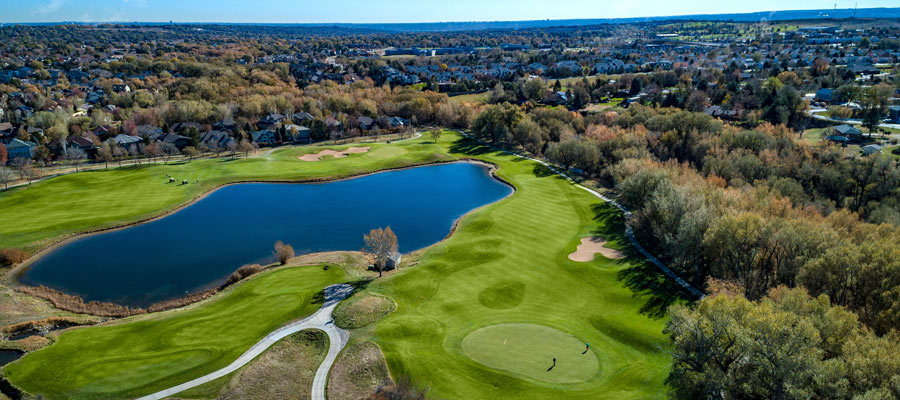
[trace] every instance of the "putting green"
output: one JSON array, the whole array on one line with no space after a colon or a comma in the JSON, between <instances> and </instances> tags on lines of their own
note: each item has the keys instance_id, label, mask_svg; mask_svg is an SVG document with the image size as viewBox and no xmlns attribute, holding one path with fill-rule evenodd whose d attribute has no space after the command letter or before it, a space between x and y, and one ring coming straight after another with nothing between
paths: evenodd
<instances>
[{"instance_id":1,"label":"putting green","mask_svg":"<svg viewBox=\"0 0 900 400\"><path fill-rule=\"evenodd\" d=\"M508 323L487 326L472 332L463 339L462 346L464 353L473 360L486 366L524 376L538 381L559 384L565 384L585 382L594 377L599 372L599 363L593 351L582 354L585 349L585 343L571 335L556 329L536 324ZM555 357L556 365L549 370Z\"/></svg>"}]
</instances>

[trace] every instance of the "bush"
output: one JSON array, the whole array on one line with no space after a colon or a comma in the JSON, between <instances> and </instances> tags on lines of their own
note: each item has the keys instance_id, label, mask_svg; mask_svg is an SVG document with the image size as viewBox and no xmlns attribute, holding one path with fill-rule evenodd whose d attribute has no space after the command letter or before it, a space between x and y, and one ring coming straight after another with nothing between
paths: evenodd
<instances>
[{"instance_id":1,"label":"bush","mask_svg":"<svg viewBox=\"0 0 900 400\"><path fill-rule=\"evenodd\" d=\"M9 264L16 264L20 263L24 261L28 258L28 254L22 250L15 248L5 248L0 250L0 265Z\"/></svg>"},{"instance_id":2,"label":"bush","mask_svg":"<svg viewBox=\"0 0 900 400\"><path fill-rule=\"evenodd\" d=\"M292 246L284 243L278 240L274 245L275 253L281 265L285 265L290 259L294 257L294 251Z\"/></svg>"},{"instance_id":3,"label":"bush","mask_svg":"<svg viewBox=\"0 0 900 400\"><path fill-rule=\"evenodd\" d=\"M246 278L261 271L263 267L257 264L252 264L248 265L244 265L230 275L223 287L228 286Z\"/></svg>"}]
</instances>

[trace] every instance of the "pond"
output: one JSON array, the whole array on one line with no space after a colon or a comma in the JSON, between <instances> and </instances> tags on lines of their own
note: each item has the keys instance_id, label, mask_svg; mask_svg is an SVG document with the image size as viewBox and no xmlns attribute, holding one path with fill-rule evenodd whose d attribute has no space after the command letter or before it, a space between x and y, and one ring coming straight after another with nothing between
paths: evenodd
<instances>
[{"instance_id":1,"label":"pond","mask_svg":"<svg viewBox=\"0 0 900 400\"><path fill-rule=\"evenodd\" d=\"M21 282L30 285L44 285L91 300L106 301L141 307L220 285L240 265L275 261L271 251L276 240L293 245L296 254L341 250L359 250L364 246L362 236L372 228L390 226L397 235L401 252L410 252L438 242L449 233L455 220L471 210L504 198L512 192L512 188L491 177L487 166L461 162L384 172L343 181L298 184L252 183L225 186L193 204L163 218L123 229L84 237L60 246L34 262L20 277Z\"/></svg>"}]
</instances>

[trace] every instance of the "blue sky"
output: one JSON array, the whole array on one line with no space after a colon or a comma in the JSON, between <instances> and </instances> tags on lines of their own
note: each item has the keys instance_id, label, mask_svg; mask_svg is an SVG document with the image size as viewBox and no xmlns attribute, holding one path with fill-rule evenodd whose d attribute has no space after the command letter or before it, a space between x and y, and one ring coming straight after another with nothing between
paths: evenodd
<instances>
[{"instance_id":1,"label":"blue sky","mask_svg":"<svg viewBox=\"0 0 900 400\"><path fill-rule=\"evenodd\" d=\"M73 21L94 22L113 21L174 22L245 22L268 23L325 23L329 22L358 23L480 21L640 17L714 13L732 13L794 9L830 9L837 3L838 8L852 8L857 2L853 0L766 0L744 1L600 0L314 0L40 0L0 0L0 23ZM900 3L896 0L859 0L858 7L897 7Z\"/></svg>"}]
</instances>

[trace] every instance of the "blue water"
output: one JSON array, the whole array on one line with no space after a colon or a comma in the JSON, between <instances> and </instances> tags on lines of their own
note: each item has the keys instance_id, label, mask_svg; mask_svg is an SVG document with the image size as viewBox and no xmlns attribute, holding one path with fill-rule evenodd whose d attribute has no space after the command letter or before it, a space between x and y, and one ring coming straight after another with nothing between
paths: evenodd
<instances>
[{"instance_id":1,"label":"blue water","mask_svg":"<svg viewBox=\"0 0 900 400\"><path fill-rule=\"evenodd\" d=\"M380 173L350 180L313 184L281 184L251 183L224 187L192 205L164 218L121 230L85 237L62 246L33 263L20 279L27 285L44 285L91 300L109 301L132 306L143 306L219 285L237 268L245 264L273 261L272 248L276 239L291 244L297 254L339 250L359 250L364 246L362 236L372 228L390 226L397 234L401 253L413 251L440 241L448 234L455 220L472 209L494 202L510 194L512 189L491 177L486 167L469 163L454 163Z\"/></svg>"}]
</instances>

